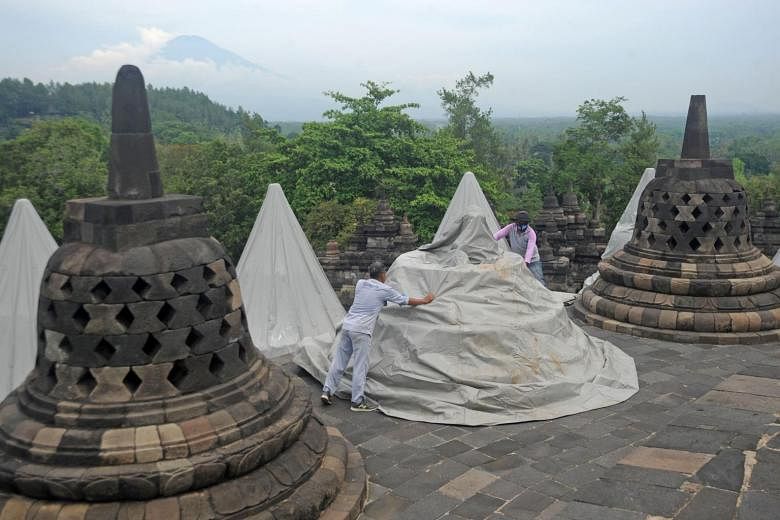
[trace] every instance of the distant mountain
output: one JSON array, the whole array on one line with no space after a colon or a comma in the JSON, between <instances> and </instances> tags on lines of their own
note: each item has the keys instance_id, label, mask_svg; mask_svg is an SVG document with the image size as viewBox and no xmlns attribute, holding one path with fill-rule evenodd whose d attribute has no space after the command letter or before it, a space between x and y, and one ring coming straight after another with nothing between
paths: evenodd
<instances>
[{"instance_id":1,"label":"distant mountain","mask_svg":"<svg viewBox=\"0 0 780 520\"><path fill-rule=\"evenodd\" d=\"M270 72L269 70L244 58L233 52L218 46L205 38L193 35L182 35L174 38L169 41L158 51L157 56L173 61L183 61L189 59L196 61L211 61L219 67L231 65L245 67L254 70L265 72Z\"/></svg>"}]
</instances>

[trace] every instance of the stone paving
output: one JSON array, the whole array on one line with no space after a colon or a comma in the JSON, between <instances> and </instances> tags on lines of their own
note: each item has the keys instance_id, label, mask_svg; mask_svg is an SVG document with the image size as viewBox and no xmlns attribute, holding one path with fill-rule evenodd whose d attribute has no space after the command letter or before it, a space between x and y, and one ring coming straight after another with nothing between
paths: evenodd
<instances>
[{"instance_id":1,"label":"stone paving","mask_svg":"<svg viewBox=\"0 0 780 520\"><path fill-rule=\"evenodd\" d=\"M374 413L350 413L347 401L339 401L327 409L316 404L316 412L326 424L336 426L362 452L369 477L369 497L361 519L575 519L579 520L648 519L715 520L719 519L760 520L780 517L780 345L748 346L717 346L678 344L623 335L585 326L590 334L608 339L636 359L641 390L625 403L554 420L487 427L463 427L411 422ZM305 378L316 398L320 390L317 382L287 360L286 369Z\"/></svg>"}]
</instances>

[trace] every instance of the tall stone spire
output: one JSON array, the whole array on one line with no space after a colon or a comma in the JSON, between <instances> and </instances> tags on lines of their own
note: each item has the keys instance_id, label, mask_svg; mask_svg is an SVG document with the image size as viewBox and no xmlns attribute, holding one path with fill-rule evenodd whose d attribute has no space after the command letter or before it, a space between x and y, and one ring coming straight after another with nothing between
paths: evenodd
<instances>
[{"instance_id":1,"label":"tall stone spire","mask_svg":"<svg viewBox=\"0 0 780 520\"><path fill-rule=\"evenodd\" d=\"M706 96L702 95L691 95L685 130L681 156L682 159L709 159L710 155L707 118Z\"/></svg>"},{"instance_id":2,"label":"tall stone spire","mask_svg":"<svg viewBox=\"0 0 780 520\"><path fill-rule=\"evenodd\" d=\"M112 129L109 165L108 194L110 199L145 199L161 197L163 192L151 128L151 120L143 75L137 66L125 65L120 68L113 88L112 107Z\"/></svg>"}]
</instances>

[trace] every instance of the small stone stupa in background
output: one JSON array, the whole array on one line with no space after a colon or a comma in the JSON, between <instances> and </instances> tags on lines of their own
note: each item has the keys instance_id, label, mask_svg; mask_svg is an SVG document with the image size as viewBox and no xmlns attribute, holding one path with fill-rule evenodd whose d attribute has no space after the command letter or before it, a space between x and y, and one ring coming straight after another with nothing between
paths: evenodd
<instances>
[{"instance_id":1,"label":"small stone stupa in background","mask_svg":"<svg viewBox=\"0 0 780 520\"><path fill-rule=\"evenodd\" d=\"M44 274L38 311L38 345L36 366L25 382L0 404L0 519L46 518L103 519L317 518L323 511L331 518L354 518L360 509L366 481L359 454L335 429L325 427L313 416L308 388L259 355L248 332L236 273L220 243L208 236L201 198L182 195L164 195L157 166L143 76L135 66L122 66L114 86L108 197L67 202L65 244L52 255Z\"/></svg>"},{"instance_id":2,"label":"small stone stupa in background","mask_svg":"<svg viewBox=\"0 0 780 520\"><path fill-rule=\"evenodd\" d=\"M620 332L675 341L724 344L770 342L780 340L780 270L752 244L745 190L735 181L731 160L710 159L705 96L692 96L686 124L681 160L658 160L655 179L650 182L642 194L633 237L621 250L599 264L600 279L583 292L574 312L588 323Z\"/></svg>"},{"instance_id":3,"label":"small stone stupa in background","mask_svg":"<svg viewBox=\"0 0 780 520\"><path fill-rule=\"evenodd\" d=\"M405 215L400 222L386 198L381 198L378 203L371 221L359 227L350 238L344 251L340 251L338 243L334 240L328 242L324 255L318 259L333 289L344 307L348 308L353 303L355 286L358 280L366 276L371 263L378 261L389 267L398 256L416 248L418 239Z\"/></svg>"}]
</instances>

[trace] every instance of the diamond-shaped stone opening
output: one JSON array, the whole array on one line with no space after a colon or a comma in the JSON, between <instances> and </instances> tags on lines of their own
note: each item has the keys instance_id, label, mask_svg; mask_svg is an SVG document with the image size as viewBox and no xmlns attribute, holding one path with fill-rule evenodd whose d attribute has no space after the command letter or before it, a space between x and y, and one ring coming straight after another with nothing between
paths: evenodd
<instances>
[{"instance_id":1,"label":"diamond-shaped stone opening","mask_svg":"<svg viewBox=\"0 0 780 520\"><path fill-rule=\"evenodd\" d=\"M730 233L732 231L733 227L731 223L732 222L727 222L724 227L724 230L728 233Z\"/></svg>"},{"instance_id":2,"label":"diamond-shaped stone opening","mask_svg":"<svg viewBox=\"0 0 780 520\"><path fill-rule=\"evenodd\" d=\"M238 356L241 361L245 364L247 364L247 353L245 347L241 344L239 342L238 349Z\"/></svg>"},{"instance_id":3,"label":"diamond-shaped stone opening","mask_svg":"<svg viewBox=\"0 0 780 520\"><path fill-rule=\"evenodd\" d=\"M742 243L740 238L738 237L737 236L734 240L734 244L735 248L739 248L740 247Z\"/></svg>"},{"instance_id":4,"label":"diamond-shaped stone opening","mask_svg":"<svg viewBox=\"0 0 780 520\"><path fill-rule=\"evenodd\" d=\"M740 230L744 231L745 230L747 226L745 221L743 219L740 224Z\"/></svg>"},{"instance_id":5,"label":"diamond-shaped stone opening","mask_svg":"<svg viewBox=\"0 0 780 520\"><path fill-rule=\"evenodd\" d=\"M712 228L712 227L709 222L705 222L702 227L702 231L706 233L709 232Z\"/></svg>"},{"instance_id":6,"label":"diamond-shaped stone opening","mask_svg":"<svg viewBox=\"0 0 780 520\"><path fill-rule=\"evenodd\" d=\"M62 351L68 354L72 353L73 349L72 345L68 337L64 336L61 340L58 346Z\"/></svg>"},{"instance_id":7,"label":"diamond-shaped stone opening","mask_svg":"<svg viewBox=\"0 0 780 520\"><path fill-rule=\"evenodd\" d=\"M655 213L657 212L659 208L658 208L657 204L653 204L652 208L651 206L651 210L654 214Z\"/></svg>"},{"instance_id":8,"label":"diamond-shaped stone opening","mask_svg":"<svg viewBox=\"0 0 780 520\"><path fill-rule=\"evenodd\" d=\"M687 204L690 202L691 198L691 196L687 193L685 193L681 198L682 201L686 204Z\"/></svg>"},{"instance_id":9,"label":"diamond-shaped stone opening","mask_svg":"<svg viewBox=\"0 0 780 520\"><path fill-rule=\"evenodd\" d=\"M93 296L97 302L102 302L111 292L111 288L104 280L100 280L90 291Z\"/></svg>"},{"instance_id":10,"label":"diamond-shaped stone opening","mask_svg":"<svg viewBox=\"0 0 780 520\"><path fill-rule=\"evenodd\" d=\"M646 229L648 225L648 221L647 217L642 217L641 224L641 229Z\"/></svg>"},{"instance_id":11,"label":"diamond-shaped stone opening","mask_svg":"<svg viewBox=\"0 0 780 520\"><path fill-rule=\"evenodd\" d=\"M231 327L228 321L224 319L223 319L221 323L219 332L220 336L224 336L228 334L231 329Z\"/></svg>"},{"instance_id":12,"label":"diamond-shaped stone opening","mask_svg":"<svg viewBox=\"0 0 780 520\"><path fill-rule=\"evenodd\" d=\"M687 233L690 229L689 225L685 222L683 222L678 225L678 229L683 233Z\"/></svg>"},{"instance_id":13,"label":"diamond-shaped stone opening","mask_svg":"<svg viewBox=\"0 0 780 520\"><path fill-rule=\"evenodd\" d=\"M212 269L207 266L203 266L203 278L210 284L212 283L216 275L216 274Z\"/></svg>"},{"instance_id":14,"label":"diamond-shaped stone opening","mask_svg":"<svg viewBox=\"0 0 780 520\"><path fill-rule=\"evenodd\" d=\"M744 199L744 194L741 192L739 192L737 196L738 199L740 200Z\"/></svg>"},{"instance_id":15,"label":"diamond-shaped stone opening","mask_svg":"<svg viewBox=\"0 0 780 520\"><path fill-rule=\"evenodd\" d=\"M666 222L662 220L658 222L658 226L660 229L665 231L666 230L668 226Z\"/></svg>"},{"instance_id":16,"label":"diamond-shaped stone opening","mask_svg":"<svg viewBox=\"0 0 780 520\"><path fill-rule=\"evenodd\" d=\"M691 213L694 218L697 219L702 215L702 212L699 207L695 207L692 211Z\"/></svg>"},{"instance_id":17,"label":"diamond-shaped stone opening","mask_svg":"<svg viewBox=\"0 0 780 520\"><path fill-rule=\"evenodd\" d=\"M64 295L68 296L72 295L73 288L69 277L65 282L60 288L60 290Z\"/></svg>"},{"instance_id":18,"label":"diamond-shaped stone opening","mask_svg":"<svg viewBox=\"0 0 780 520\"><path fill-rule=\"evenodd\" d=\"M662 198L664 201L668 201L670 198L670 196L668 192L664 192L662 196Z\"/></svg>"},{"instance_id":19,"label":"diamond-shaped stone opening","mask_svg":"<svg viewBox=\"0 0 780 520\"><path fill-rule=\"evenodd\" d=\"M724 212L721 207L719 207L715 210L714 214L718 219L724 215Z\"/></svg>"},{"instance_id":20,"label":"diamond-shaped stone opening","mask_svg":"<svg viewBox=\"0 0 780 520\"><path fill-rule=\"evenodd\" d=\"M171 384L178 388L179 386L189 374L186 364L183 360L178 360L174 362L174 363L167 377L167 378Z\"/></svg>"},{"instance_id":21,"label":"diamond-shaped stone opening","mask_svg":"<svg viewBox=\"0 0 780 520\"><path fill-rule=\"evenodd\" d=\"M141 297L144 298L147 291L150 289L151 285L139 276L132 286L132 290Z\"/></svg>"},{"instance_id":22,"label":"diamond-shaped stone opening","mask_svg":"<svg viewBox=\"0 0 780 520\"><path fill-rule=\"evenodd\" d=\"M203 293L199 295L198 301L196 306L196 310L204 317L208 315L214 303Z\"/></svg>"},{"instance_id":23,"label":"diamond-shaped stone opening","mask_svg":"<svg viewBox=\"0 0 780 520\"><path fill-rule=\"evenodd\" d=\"M720 251L724 245L720 238L718 236L715 241L713 245L716 251Z\"/></svg>"},{"instance_id":24,"label":"diamond-shaped stone opening","mask_svg":"<svg viewBox=\"0 0 780 520\"><path fill-rule=\"evenodd\" d=\"M675 206L673 206L670 211L670 212L674 218L675 217L680 213L679 209Z\"/></svg>"},{"instance_id":25,"label":"diamond-shaped stone opening","mask_svg":"<svg viewBox=\"0 0 780 520\"><path fill-rule=\"evenodd\" d=\"M127 306L124 306L120 312L116 316L116 321L122 325L127 330L132 324L135 318L134 316Z\"/></svg>"},{"instance_id":26,"label":"diamond-shaped stone opening","mask_svg":"<svg viewBox=\"0 0 780 520\"><path fill-rule=\"evenodd\" d=\"M54 387L57 384L58 380L56 372L56 366L53 362L49 367L44 376L44 384L50 389Z\"/></svg>"},{"instance_id":27,"label":"diamond-shaped stone opening","mask_svg":"<svg viewBox=\"0 0 780 520\"><path fill-rule=\"evenodd\" d=\"M153 334L148 334L147 338L143 347L142 348L143 352L152 359L158 353L162 346L160 342L155 338Z\"/></svg>"},{"instance_id":28,"label":"diamond-shaped stone opening","mask_svg":"<svg viewBox=\"0 0 780 520\"><path fill-rule=\"evenodd\" d=\"M708 203L714 199L708 194L704 194L703 198L702 198L705 203Z\"/></svg>"},{"instance_id":29,"label":"diamond-shaped stone opening","mask_svg":"<svg viewBox=\"0 0 780 520\"><path fill-rule=\"evenodd\" d=\"M75 322L83 329L88 324L91 319L89 314L83 306L79 306L79 307L73 315L72 317Z\"/></svg>"},{"instance_id":30,"label":"diamond-shaped stone opening","mask_svg":"<svg viewBox=\"0 0 780 520\"><path fill-rule=\"evenodd\" d=\"M730 196L727 192L726 194L724 194L722 198L723 202L728 203L730 200Z\"/></svg>"},{"instance_id":31,"label":"diamond-shaped stone opening","mask_svg":"<svg viewBox=\"0 0 780 520\"><path fill-rule=\"evenodd\" d=\"M94 377L89 369L87 369L76 382L76 386L78 387L80 393L84 396L89 396L94 389L98 385Z\"/></svg>"},{"instance_id":32,"label":"diamond-shaped stone opening","mask_svg":"<svg viewBox=\"0 0 780 520\"><path fill-rule=\"evenodd\" d=\"M185 340L185 344L190 348L196 347L203 339L204 335L194 328L191 328L190 332Z\"/></svg>"},{"instance_id":33,"label":"diamond-shaped stone opening","mask_svg":"<svg viewBox=\"0 0 780 520\"><path fill-rule=\"evenodd\" d=\"M690 249L697 252L701 245L697 238L693 238L689 243Z\"/></svg>"},{"instance_id":34,"label":"diamond-shaped stone opening","mask_svg":"<svg viewBox=\"0 0 780 520\"><path fill-rule=\"evenodd\" d=\"M246 316L242 306L241 311L241 323L244 330L249 330L248 324Z\"/></svg>"},{"instance_id":35,"label":"diamond-shaped stone opening","mask_svg":"<svg viewBox=\"0 0 780 520\"><path fill-rule=\"evenodd\" d=\"M673 238L675 237L670 237L666 242L667 245L670 250L674 250L675 249L677 245L677 241Z\"/></svg>"},{"instance_id":36,"label":"diamond-shaped stone opening","mask_svg":"<svg viewBox=\"0 0 780 520\"><path fill-rule=\"evenodd\" d=\"M175 273L170 283L177 291L181 291L182 288L187 284L188 280L183 276L177 273Z\"/></svg>"},{"instance_id":37,"label":"diamond-shaped stone opening","mask_svg":"<svg viewBox=\"0 0 780 520\"><path fill-rule=\"evenodd\" d=\"M211 373L219 378L225 364L219 356L215 354L212 357L210 361L209 368L210 373Z\"/></svg>"},{"instance_id":38,"label":"diamond-shaped stone opening","mask_svg":"<svg viewBox=\"0 0 780 520\"><path fill-rule=\"evenodd\" d=\"M738 207L735 207L733 211L733 216L737 217L740 213L740 211Z\"/></svg>"},{"instance_id":39,"label":"diamond-shaped stone opening","mask_svg":"<svg viewBox=\"0 0 780 520\"><path fill-rule=\"evenodd\" d=\"M57 315L56 308L53 302L50 302L46 310L48 317L51 321L55 321L57 319Z\"/></svg>"},{"instance_id":40,"label":"diamond-shaped stone opening","mask_svg":"<svg viewBox=\"0 0 780 520\"><path fill-rule=\"evenodd\" d=\"M649 233L647 240L648 244L652 246L655 244L656 240L653 233Z\"/></svg>"},{"instance_id":41,"label":"diamond-shaped stone opening","mask_svg":"<svg viewBox=\"0 0 780 520\"><path fill-rule=\"evenodd\" d=\"M110 343L104 339L101 339L95 349L95 353L102 357L104 360L109 361L113 356L116 352L116 348Z\"/></svg>"},{"instance_id":42,"label":"diamond-shaped stone opening","mask_svg":"<svg viewBox=\"0 0 780 520\"><path fill-rule=\"evenodd\" d=\"M176 313L175 309L170 305L166 301L157 314L157 318L162 322L167 325L171 322Z\"/></svg>"},{"instance_id":43,"label":"diamond-shaped stone opening","mask_svg":"<svg viewBox=\"0 0 780 520\"><path fill-rule=\"evenodd\" d=\"M141 378L131 368L126 375L122 381L125 387L133 394L137 391L140 386L142 382Z\"/></svg>"}]
</instances>

